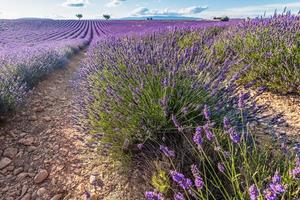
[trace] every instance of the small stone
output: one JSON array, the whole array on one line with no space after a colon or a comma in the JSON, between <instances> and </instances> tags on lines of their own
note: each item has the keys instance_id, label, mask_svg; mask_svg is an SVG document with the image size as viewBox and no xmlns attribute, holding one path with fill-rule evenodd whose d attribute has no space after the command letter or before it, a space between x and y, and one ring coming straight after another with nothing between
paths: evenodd
<instances>
[{"instance_id":1,"label":"small stone","mask_svg":"<svg viewBox=\"0 0 300 200\"><path fill-rule=\"evenodd\" d=\"M27 194L23 196L21 200L31 200L31 195L29 194Z\"/></svg>"},{"instance_id":2,"label":"small stone","mask_svg":"<svg viewBox=\"0 0 300 200\"><path fill-rule=\"evenodd\" d=\"M29 119L29 121L37 121L37 116L31 116Z\"/></svg>"},{"instance_id":3,"label":"small stone","mask_svg":"<svg viewBox=\"0 0 300 200\"><path fill-rule=\"evenodd\" d=\"M7 192L9 189L9 187L7 186L2 189L0 190L3 192Z\"/></svg>"},{"instance_id":4,"label":"small stone","mask_svg":"<svg viewBox=\"0 0 300 200\"><path fill-rule=\"evenodd\" d=\"M38 107L33 110L38 113L44 112L45 108L44 110L44 107Z\"/></svg>"},{"instance_id":5,"label":"small stone","mask_svg":"<svg viewBox=\"0 0 300 200\"><path fill-rule=\"evenodd\" d=\"M19 174L18 173L17 178L21 180L27 177L29 177L29 174L27 173L23 173L25 172Z\"/></svg>"},{"instance_id":6,"label":"small stone","mask_svg":"<svg viewBox=\"0 0 300 200\"><path fill-rule=\"evenodd\" d=\"M47 180L48 175L49 175L47 171L48 170L40 170L36 175L34 178L34 182L37 183L37 184L43 182L46 178Z\"/></svg>"},{"instance_id":7,"label":"small stone","mask_svg":"<svg viewBox=\"0 0 300 200\"><path fill-rule=\"evenodd\" d=\"M12 161L12 160L6 157L5 157L1 159L0 162L0 169L3 169L9 165Z\"/></svg>"},{"instance_id":8,"label":"small stone","mask_svg":"<svg viewBox=\"0 0 300 200\"><path fill-rule=\"evenodd\" d=\"M97 182L97 177L95 175L91 175L89 181L91 185L95 185Z\"/></svg>"},{"instance_id":9,"label":"small stone","mask_svg":"<svg viewBox=\"0 0 300 200\"><path fill-rule=\"evenodd\" d=\"M5 156L10 158L14 158L18 152L18 149L17 148L13 148L12 147L5 149L5 150L3 154Z\"/></svg>"},{"instance_id":10,"label":"small stone","mask_svg":"<svg viewBox=\"0 0 300 200\"><path fill-rule=\"evenodd\" d=\"M27 150L29 151L27 152L31 152L36 150L38 148L34 146L29 146Z\"/></svg>"},{"instance_id":11,"label":"small stone","mask_svg":"<svg viewBox=\"0 0 300 200\"><path fill-rule=\"evenodd\" d=\"M13 171L14 169L14 167L15 166L11 165L6 168L8 171Z\"/></svg>"},{"instance_id":12,"label":"small stone","mask_svg":"<svg viewBox=\"0 0 300 200\"><path fill-rule=\"evenodd\" d=\"M46 122L50 122L52 120L51 117L43 117L43 120Z\"/></svg>"},{"instance_id":13,"label":"small stone","mask_svg":"<svg viewBox=\"0 0 300 200\"><path fill-rule=\"evenodd\" d=\"M49 200L61 200L63 195L62 194L58 194L54 196Z\"/></svg>"},{"instance_id":14,"label":"small stone","mask_svg":"<svg viewBox=\"0 0 300 200\"><path fill-rule=\"evenodd\" d=\"M37 195L41 197L46 195L47 193L47 192L46 188L43 187L37 190Z\"/></svg>"},{"instance_id":15,"label":"small stone","mask_svg":"<svg viewBox=\"0 0 300 200\"><path fill-rule=\"evenodd\" d=\"M92 194L90 199L93 200L97 200L99 196L98 194Z\"/></svg>"},{"instance_id":16,"label":"small stone","mask_svg":"<svg viewBox=\"0 0 300 200\"><path fill-rule=\"evenodd\" d=\"M27 146L32 146L34 143L34 138L32 137L26 137L28 138L24 138L20 140L19 139L19 143L24 145Z\"/></svg>"},{"instance_id":17,"label":"small stone","mask_svg":"<svg viewBox=\"0 0 300 200\"><path fill-rule=\"evenodd\" d=\"M25 184L22 188L21 195L22 196L27 192L28 188L27 184L26 186Z\"/></svg>"},{"instance_id":18,"label":"small stone","mask_svg":"<svg viewBox=\"0 0 300 200\"><path fill-rule=\"evenodd\" d=\"M22 172L23 171L23 167L19 167L13 171L13 174L16 176Z\"/></svg>"}]
</instances>

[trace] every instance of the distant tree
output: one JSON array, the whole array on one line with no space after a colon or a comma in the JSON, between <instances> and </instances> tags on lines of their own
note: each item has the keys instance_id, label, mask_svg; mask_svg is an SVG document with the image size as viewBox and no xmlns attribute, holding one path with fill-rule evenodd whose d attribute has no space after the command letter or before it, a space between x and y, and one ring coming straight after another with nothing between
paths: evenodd
<instances>
[{"instance_id":1,"label":"distant tree","mask_svg":"<svg viewBox=\"0 0 300 200\"><path fill-rule=\"evenodd\" d=\"M222 16L221 21L224 21L225 22L230 20L228 16L224 16L226 17L223 17Z\"/></svg>"},{"instance_id":2,"label":"distant tree","mask_svg":"<svg viewBox=\"0 0 300 200\"><path fill-rule=\"evenodd\" d=\"M84 16L82 14L76 14L76 16L79 20Z\"/></svg>"},{"instance_id":3,"label":"distant tree","mask_svg":"<svg viewBox=\"0 0 300 200\"><path fill-rule=\"evenodd\" d=\"M106 14L104 14L103 17L107 20L109 20L111 16Z\"/></svg>"}]
</instances>

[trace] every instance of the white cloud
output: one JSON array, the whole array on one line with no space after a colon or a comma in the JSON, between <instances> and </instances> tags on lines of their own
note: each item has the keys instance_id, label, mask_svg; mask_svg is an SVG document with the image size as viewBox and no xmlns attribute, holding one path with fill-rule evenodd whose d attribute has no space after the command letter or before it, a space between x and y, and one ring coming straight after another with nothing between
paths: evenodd
<instances>
[{"instance_id":1,"label":"white cloud","mask_svg":"<svg viewBox=\"0 0 300 200\"><path fill-rule=\"evenodd\" d=\"M297 13L300 9L300 2L296 2L294 3L286 3L270 4L260 5L241 7L231 8L219 10L205 10L202 14L203 17L207 18L211 18L215 16L225 16L225 15L233 18L236 17L236 18L243 17L255 17L263 15L266 11L266 16L270 16L275 13L276 8L278 12L279 13L283 11L286 6L287 10L291 10L293 14L294 13Z\"/></svg>"},{"instance_id":2,"label":"white cloud","mask_svg":"<svg viewBox=\"0 0 300 200\"><path fill-rule=\"evenodd\" d=\"M78 8L83 7L88 4L89 4L89 0L65 0L67 1L63 3L63 6L67 7L71 7Z\"/></svg>"},{"instance_id":3,"label":"white cloud","mask_svg":"<svg viewBox=\"0 0 300 200\"><path fill-rule=\"evenodd\" d=\"M110 2L106 4L106 7L116 7L122 4L122 2L125 2L127 0L111 0Z\"/></svg>"},{"instance_id":4,"label":"white cloud","mask_svg":"<svg viewBox=\"0 0 300 200\"><path fill-rule=\"evenodd\" d=\"M141 7L136 9L132 11L131 15L134 16L141 16L150 15L171 16L169 15L175 16L190 15L194 14L198 14L202 12L208 8L207 6L193 6L193 7L178 9L180 10L175 10L165 9L161 10L155 9L149 9L145 7Z\"/></svg>"}]
</instances>

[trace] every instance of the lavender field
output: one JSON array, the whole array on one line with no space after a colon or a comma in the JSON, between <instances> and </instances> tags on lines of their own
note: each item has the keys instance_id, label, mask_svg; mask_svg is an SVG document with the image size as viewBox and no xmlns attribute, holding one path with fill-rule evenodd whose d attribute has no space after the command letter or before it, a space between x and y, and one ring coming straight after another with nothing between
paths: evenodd
<instances>
[{"instance_id":1,"label":"lavender field","mask_svg":"<svg viewBox=\"0 0 300 200\"><path fill-rule=\"evenodd\" d=\"M61 20L37 19L0 20L0 199L19 199L23 200L38 199L103 199L192 200L196 199L211 200L277 200L300 200L300 136L300 16L285 12L268 18L240 19L227 21L199 20L174 21L170 20Z\"/></svg>"}]
</instances>

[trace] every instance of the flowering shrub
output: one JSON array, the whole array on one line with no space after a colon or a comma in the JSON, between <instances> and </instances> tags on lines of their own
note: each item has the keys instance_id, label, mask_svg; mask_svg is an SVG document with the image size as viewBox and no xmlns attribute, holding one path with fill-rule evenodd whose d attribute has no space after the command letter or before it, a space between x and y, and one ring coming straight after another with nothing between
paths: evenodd
<instances>
[{"instance_id":1,"label":"flowering shrub","mask_svg":"<svg viewBox=\"0 0 300 200\"><path fill-rule=\"evenodd\" d=\"M174 200L191 199L246 199L255 200L264 199L268 200L281 199L297 199L299 195L300 184L299 180L300 174L300 160L296 153L286 147L276 150L270 146L262 146L257 144L256 140L246 128L239 134L229 122L228 118L224 118L224 124L222 129L213 129L205 130L204 126L200 126L196 127L194 133L190 133L189 128L182 127L182 131L189 146L185 146L184 151L189 152L189 157L193 157L191 160L192 164L190 169L187 169L186 160L183 161L178 158L182 153L179 148L177 152L173 152L173 156L169 156L168 152L173 151L165 147L168 151L160 151L167 158L162 162L170 163L168 169L170 178L173 182L172 190L166 191L159 198L164 199L174 193ZM158 189L153 184L155 191ZM180 173L185 170L186 174ZM209 138L206 132L209 131Z\"/></svg>"},{"instance_id":2,"label":"flowering shrub","mask_svg":"<svg viewBox=\"0 0 300 200\"><path fill-rule=\"evenodd\" d=\"M227 85L224 78L231 64L228 60L225 64L224 69L211 75L210 65L214 64L209 58L205 58L203 46L211 44L212 38L216 36L216 28L205 30L177 30L164 34L151 34L140 39L136 38L110 39L102 42L89 52L89 56L81 70L81 96L81 112L82 116L79 121L90 133L95 134L103 133L101 143L110 143L111 151L123 158L121 151L152 139L159 141L168 135L176 138L180 141L182 137L179 133L184 125L192 127L209 117L215 122L217 128L221 123L225 114L229 117L234 115L236 111L232 107L239 98L232 92L237 89L235 85ZM189 42L181 41L188 41L187 36L193 37L198 34L203 38L191 46ZM207 135L209 135L211 124L206 124ZM210 107L211 111L202 113L201 109ZM242 98L249 98L246 94Z\"/></svg>"},{"instance_id":3,"label":"flowering shrub","mask_svg":"<svg viewBox=\"0 0 300 200\"><path fill-rule=\"evenodd\" d=\"M33 49L22 48L24 49L18 49L18 51L11 54L7 54L3 52L0 52L0 117L5 115L14 109L18 105L22 102L28 90L35 86L40 80L43 76L48 74L54 69L62 66L66 61L68 56L72 54L80 47L84 45L84 41L73 41L69 43L65 40L64 43L56 43L57 46L47 45L43 45L36 47Z\"/></svg>"},{"instance_id":4,"label":"flowering shrub","mask_svg":"<svg viewBox=\"0 0 300 200\"><path fill-rule=\"evenodd\" d=\"M300 17L287 14L285 15L275 16L269 19L257 19L244 22L230 28L222 33L214 42L213 48L210 49L211 53L221 64L225 58L240 59L232 69L232 73L239 72L235 75L240 78L238 82L245 84L251 84L257 87L266 87L271 90L282 93L294 93L299 94L300 88L300 36L299 32L300 28L299 23Z\"/></svg>"}]
</instances>

